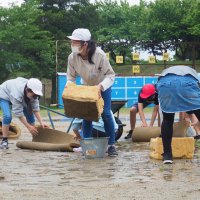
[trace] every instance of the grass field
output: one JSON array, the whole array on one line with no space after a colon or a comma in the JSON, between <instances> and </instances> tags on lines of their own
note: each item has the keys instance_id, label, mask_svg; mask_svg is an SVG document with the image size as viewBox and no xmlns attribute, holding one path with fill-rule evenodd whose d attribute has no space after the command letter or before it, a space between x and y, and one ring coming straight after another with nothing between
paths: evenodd
<instances>
[{"instance_id":1,"label":"grass field","mask_svg":"<svg viewBox=\"0 0 200 200\"><path fill-rule=\"evenodd\" d=\"M163 61L159 61L155 64L149 64L146 62L140 62L137 64L127 65L123 64L119 65L113 65L113 68L116 74L124 76L131 76L135 75L142 76L142 75L147 76L156 74L160 74L164 69L164 63ZM185 62L187 61L169 61L168 63L167 61L166 67L172 66L175 65L183 65L192 66L192 62L191 61ZM140 65L140 73L136 74L133 74L132 69L132 65ZM196 61L195 62L195 68L197 72L200 72L200 61L198 60Z\"/></svg>"},{"instance_id":2,"label":"grass field","mask_svg":"<svg viewBox=\"0 0 200 200\"><path fill-rule=\"evenodd\" d=\"M122 114L129 115L130 109L131 108L121 108L120 110L120 114ZM51 107L50 109L54 110L60 113L64 114L64 109L62 109L54 107L53 108ZM42 117L47 117L47 110L45 109L41 109L40 112ZM147 114L152 112L153 108L151 107L148 108L148 107L144 109L144 113L148 113ZM58 116L58 114L51 112L51 116ZM0 108L0 116L2 116L2 111Z\"/></svg>"}]
</instances>

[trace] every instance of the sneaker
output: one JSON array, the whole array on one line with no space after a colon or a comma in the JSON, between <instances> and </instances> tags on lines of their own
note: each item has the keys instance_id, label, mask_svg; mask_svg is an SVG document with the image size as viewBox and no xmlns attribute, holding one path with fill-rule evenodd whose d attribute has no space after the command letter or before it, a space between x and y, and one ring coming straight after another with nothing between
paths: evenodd
<instances>
[{"instance_id":1,"label":"sneaker","mask_svg":"<svg viewBox=\"0 0 200 200\"><path fill-rule=\"evenodd\" d=\"M163 164L172 164L173 162L172 154L168 153L164 153L162 154L163 158Z\"/></svg>"},{"instance_id":2,"label":"sneaker","mask_svg":"<svg viewBox=\"0 0 200 200\"><path fill-rule=\"evenodd\" d=\"M0 145L0 149L8 149L8 141L2 141Z\"/></svg>"},{"instance_id":3,"label":"sneaker","mask_svg":"<svg viewBox=\"0 0 200 200\"><path fill-rule=\"evenodd\" d=\"M130 130L127 136L125 136L125 139L130 139L132 136L133 130Z\"/></svg>"},{"instance_id":4,"label":"sneaker","mask_svg":"<svg viewBox=\"0 0 200 200\"><path fill-rule=\"evenodd\" d=\"M118 155L117 151L116 150L115 146L112 145L108 147L108 155L112 157L114 157Z\"/></svg>"},{"instance_id":5,"label":"sneaker","mask_svg":"<svg viewBox=\"0 0 200 200\"><path fill-rule=\"evenodd\" d=\"M81 147L77 147L79 148L73 148L73 152L80 153L78 152L83 152Z\"/></svg>"}]
</instances>

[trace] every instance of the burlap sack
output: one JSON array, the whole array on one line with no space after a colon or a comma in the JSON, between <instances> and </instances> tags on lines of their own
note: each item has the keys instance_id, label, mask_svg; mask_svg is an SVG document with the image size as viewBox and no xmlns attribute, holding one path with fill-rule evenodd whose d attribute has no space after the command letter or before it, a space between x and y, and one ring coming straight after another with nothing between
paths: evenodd
<instances>
[{"instance_id":1,"label":"burlap sack","mask_svg":"<svg viewBox=\"0 0 200 200\"><path fill-rule=\"evenodd\" d=\"M132 137L132 141L135 142L149 142L151 138L155 138L160 136L161 135L161 131L160 127L136 127L133 132ZM173 126L173 137L185 137L187 132L187 130L189 126L189 122L187 121L183 121L179 122L175 122Z\"/></svg>"},{"instance_id":2,"label":"burlap sack","mask_svg":"<svg viewBox=\"0 0 200 200\"><path fill-rule=\"evenodd\" d=\"M16 143L17 147L24 149L38 150L47 151L73 151L73 148L78 147L80 147L80 143L74 139L73 135L62 132L57 130L51 129L46 129L48 128L43 129L42 127L38 127L38 135L33 137L32 141L20 141Z\"/></svg>"},{"instance_id":3,"label":"burlap sack","mask_svg":"<svg viewBox=\"0 0 200 200\"><path fill-rule=\"evenodd\" d=\"M195 141L193 137L173 137L171 147L172 145L172 150L173 158L183 158L192 159L194 155L195 145ZM162 138L152 138L150 141L150 157L156 159L162 159L163 157L162 155L163 151L163 147Z\"/></svg>"},{"instance_id":4,"label":"burlap sack","mask_svg":"<svg viewBox=\"0 0 200 200\"><path fill-rule=\"evenodd\" d=\"M64 90L62 97L64 103L65 115L69 117L85 119L91 121L98 121L103 111L103 108L104 102L102 98L99 99L98 90L97 86L84 86L76 85L70 82Z\"/></svg>"},{"instance_id":5,"label":"burlap sack","mask_svg":"<svg viewBox=\"0 0 200 200\"><path fill-rule=\"evenodd\" d=\"M15 139L19 138L21 134L21 130L20 129L16 124L12 122L10 125L9 130L8 138L11 139ZM0 138L2 138L2 120L0 117Z\"/></svg>"}]
</instances>

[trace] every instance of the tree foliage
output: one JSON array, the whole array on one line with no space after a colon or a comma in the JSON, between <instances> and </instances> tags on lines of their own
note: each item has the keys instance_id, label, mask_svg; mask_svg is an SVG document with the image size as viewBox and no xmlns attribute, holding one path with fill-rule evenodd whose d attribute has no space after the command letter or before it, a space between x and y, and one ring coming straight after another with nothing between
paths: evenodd
<instances>
[{"instance_id":1,"label":"tree foliage","mask_svg":"<svg viewBox=\"0 0 200 200\"><path fill-rule=\"evenodd\" d=\"M179 59L191 59L194 51L196 59L200 59L200 20L200 0L156 0L147 4L144 0L140 0L140 5L130 5L125 1L118 2L109 0L99 1L93 4L88 0L27 0L20 6L13 6L9 8L0 8L0 68L1 72L0 74L1 82L7 78L16 76L21 73L23 76L50 77L55 73L55 58L57 55L58 61L58 70L66 71L67 56L71 52L70 45L65 35L70 35L75 28L88 28L91 32L93 37L105 51L109 51L114 63L116 55L122 55L126 58L129 57L133 49L147 50L155 55L160 55L163 50L171 49L176 51L176 57Z\"/></svg>"},{"instance_id":2,"label":"tree foliage","mask_svg":"<svg viewBox=\"0 0 200 200\"><path fill-rule=\"evenodd\" d=\"M119 4L113 1L107 0L108 1L98 3L98 10L100 17L100 21L99 28L96 32L98 37L98 41L102 48L110 52L114 61L116 55L121 55L125 56L132 51L132 47L136 44L138 40L141 36L140 32L144 33L143 28L141 22L142 18L142 14L144 10L138 6L131 6L126 2L122 2Z\"/></svg>"},{"instance_id":3,"label":"tree foliage","mask_svg":"<svg viewBox=\"0 0 200 200\"><path fill-rule=\"evenodd\" d=\"M146 23L145 23L147 28L149 45L146 41L146 48L151 48L152 45L156 50L162 51L164 49L170 49L176 50L176 56L182 59L186 58L188 54L188 50L189 48L191 53L191 44L187 43L189 42L191 43L196 41L196 40L200 35L194 35L191 30L191 18L194 19L193 15L195 15L199 12L193 8L199 4L197 0L157 0L153 3L150 3L148 7L149 14ZM198 20L193 20L192 28L200 25ZM150 43L155 43L158 45L153 45ZM155 50L151 49L153 51Z\"/></svg>"},{"instance_id":4,"label":"tree foliage","mask_svg":"<svg viewBox=\"0 0 200 200\"><path fill-rule=\"evenodd\" d=\"M49 74L52 74L53 55L52 52L52 42L50 32L40 29L38 22L39 17L44 13L37 9L37 3L36 6L32 0L32 3L28 3L24 4L20 7L14 7L7 9L0 9L1 21L1 26L3 27L0 31L1 57L1 67L2 69L1 74L1 78L7 78L11 74L12 77L15 72L25 72L26 76L45 77L49 77Z\"/></svg>"},{"instance_id":5,"label":"tree foliage","mask_svg":"<svg viewBox=\"0 0 200 200\"><path fill-rule=\"evenodd\" d=\"M65 41L67 40L66 36L71 34L75 28L86 28L90 29L93 34L93 30L97 27L99 22L98 15L96 11L96 5L91 4L88 0L39 0L39 8L44 12L44 16L42 16L42 20L44 23L40 26L45 30L51 32L57 45L57 52L55 51L56 56L58 57L57 61L58 61L57 65L58 71L66 71L66 66L67 60L66 62L67 57L71 51L70 47L69 42Z\"/></svg>"}]
</instances>

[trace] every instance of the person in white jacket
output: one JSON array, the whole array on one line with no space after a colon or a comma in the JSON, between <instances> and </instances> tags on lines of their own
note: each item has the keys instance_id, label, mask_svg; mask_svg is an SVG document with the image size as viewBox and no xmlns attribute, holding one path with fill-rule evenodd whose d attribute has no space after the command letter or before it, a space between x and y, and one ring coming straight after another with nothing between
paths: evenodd
<instances>
[{"instance_id":1,"label":"person in white jacket","mask_svg":"<svg viewBox=\"0 0 200 200\"><path fill-rule=\"evenodd\" d=\"M3 136L2 140L0 144L0 149L8 149L8 136L9 126L12 120L11 108L15 116L19 118L19 119L26 127L32 135L33 136L37 135L39 133L34 125L35 121L34 116L34 114L37 119L42 127L47 127L47 125L43 123L39 110L40 110L39 105L39 97L43 95L42 92L42 82L35 78L27 79L20 77L18 77L18 78L5 81L5 82L0 85L0 106L2 110L3 114L2 125L2 132Z\"/></svg>"}]
</instances>

